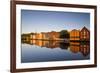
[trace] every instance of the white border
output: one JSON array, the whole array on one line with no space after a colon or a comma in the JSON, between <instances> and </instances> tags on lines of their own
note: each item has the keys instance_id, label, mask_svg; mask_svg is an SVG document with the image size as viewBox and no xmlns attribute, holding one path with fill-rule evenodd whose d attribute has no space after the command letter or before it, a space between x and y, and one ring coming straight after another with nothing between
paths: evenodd
<instances>
[{"instance_id":1,"label":"white border","mask_svg":"<svg viewBox=\"0 0 100 73\"><path fill-rule=\"evenodd\" d=\"M35 68L44 67L48 67L63 66L68 66L81 65L94 64L94 10L92 9L76 8L62 7L58 7L44 6L29 5L16 5L16 67L17 69L28 68ZM52 62L46 62L32 63L21 63L21 39L20 41L21 37L20 34L21 36L21 28L20 30L21 26L21 9L34 10L45 10L54 11L58 11L73 12L82 12L86 13L84 12L88 13L86 12L90 13L90 25L91 23L90 28L90 32L91 30L90 35L90 40L93 40L91 41L90 42L90 49L93 49L91 50L90 51L90 60L85 60L73 61L69 61L65 62L67 61Z\"/></svg>"}]
</instances>

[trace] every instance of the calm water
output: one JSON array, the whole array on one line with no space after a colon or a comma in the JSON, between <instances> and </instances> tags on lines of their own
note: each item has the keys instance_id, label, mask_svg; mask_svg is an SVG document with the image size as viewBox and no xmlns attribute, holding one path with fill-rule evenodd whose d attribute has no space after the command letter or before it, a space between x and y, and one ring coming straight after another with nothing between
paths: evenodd
<instances>
[{"instance_id":1,"label":"calm water","mask_svg":"<svg viewBox=\"0 0 100 73\"><path fill-rule=\"evenodd\" d=\"M62 61L77 60L85 60L90 58L90 47L88 42L81 42L83 43L79 42L72 42L68 43L60 41L47 41L35 40L32 40L28 41L22 41L21 57L21 62L24 63L36 62L40 62L55 61Z\"/></svg>"}]
</instances>

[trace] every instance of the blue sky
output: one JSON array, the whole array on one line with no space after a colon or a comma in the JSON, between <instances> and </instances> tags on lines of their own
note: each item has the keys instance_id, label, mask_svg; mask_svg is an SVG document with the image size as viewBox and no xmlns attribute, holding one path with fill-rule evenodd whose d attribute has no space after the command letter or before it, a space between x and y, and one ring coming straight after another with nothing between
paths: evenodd
<instances>
[{"instance_id":1,"label":"blue sky","mask_svg":"<svg viewBox=\"0 0 100 73\"><path fill-rule=\"evenodd\" d=\"M53 11L45 11L41 10L43 11L39 10L21 10L21 19L22 33L37 32L45 32L56 31L67 30L69 31L73 29L82 29L84 26L88 28L89 30L90 28L90 13L84 13L80 12L82 13L76 12L69 12Z\"/></svg>"}]
</instances>

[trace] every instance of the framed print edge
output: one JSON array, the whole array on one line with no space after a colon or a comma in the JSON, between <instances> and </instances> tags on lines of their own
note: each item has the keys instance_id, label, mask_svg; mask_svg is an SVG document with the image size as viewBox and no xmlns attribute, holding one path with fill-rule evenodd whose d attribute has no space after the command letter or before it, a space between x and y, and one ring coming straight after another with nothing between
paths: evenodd
<instances>
[{"instance_id":1,"label":"framed print edge","mask_svg":"<svg viewBox=\"0 0 100 73\"><path fill-rule=\"evenodd\" d=\"M10 34L10 49L11 47L10 53L11 51L10 55L11 59L10 64L10 71L12 72L16 72L16 16L13 14L16 14L16 5L14 1L10 1L10 7L11 5L10 9L11 7L10 11L11 15L10 13L11 17L10 18L11 22L10 20L11 25Z\"/></svg>"},{"instance_id":2,"label":"framed print edge","mask_svg":"<svg viewBox=\"0 0 100 73\"><path fill-rule=\"evenodd\" d=\"M13 72L22 72L33 71L37 71L52 70L56 70L65 69L69 69L84 68L97 67L97 7L96 6L88 5L82 5L68 4L54 3L40 2L26 1L11 1L11 12L10 10L11 15L10 13L11 17L10 19L11 21L11 25L10 34L11 32L10 41L11 41L10 44L11 48L10 53L11 51L10 55L11 59L10 64L10 71ZM16 45L16 6L17 4L24 5L33 5L48 6L63 7L68 7L77 8L81 8L94 9L94 36L95 34L94 41L94 64L82 65L68 66L61 66L49 67L45 67L41 68L43 67L37 68L31 68L17 69L16 66L16 48L17 50Z\"/></svg>"}]
</instances>

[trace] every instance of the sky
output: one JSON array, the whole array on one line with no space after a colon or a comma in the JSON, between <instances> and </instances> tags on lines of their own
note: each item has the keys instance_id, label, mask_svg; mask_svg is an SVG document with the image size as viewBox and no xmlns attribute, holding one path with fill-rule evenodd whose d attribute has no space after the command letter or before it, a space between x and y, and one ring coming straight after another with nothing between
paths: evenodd
<instances>
[{"instance_id":1,"label":"sky","mask_svg":"<svg viewBox=\"0 0 100 73\"><path fill-rule=\"evenodd\" d=\"M81 30L84 26L88 28L89 30L90 28L90 13L84 13L80 12L82 13L76 12L66 12L56 11L52 11L36 10L21 10L21 23L22 33L38 32L47 32L54 31L58 31L58 32L62 30L66 30L70 31L74 29L78 29Z\"/></svg>"}]
</instances>

